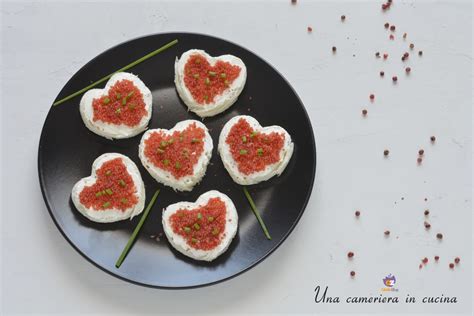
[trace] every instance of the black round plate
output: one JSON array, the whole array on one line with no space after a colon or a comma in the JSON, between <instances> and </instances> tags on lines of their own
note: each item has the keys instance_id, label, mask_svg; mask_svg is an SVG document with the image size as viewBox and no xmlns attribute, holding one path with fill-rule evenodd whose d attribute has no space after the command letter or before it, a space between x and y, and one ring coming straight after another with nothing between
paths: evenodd
<instances>
[{"instance_id":1,"label":"black round plate","mask_svg":"<svg viewBox=\"0 0 474 316\"><path fill-rule=\"evenodd\" d=\"M247 66L248 76L246 85L237 102L225 112L204 120L214 141L214 152L205 177L190 193L177 192L156 182L142 166L138 157L138 146L142 134L130 139L110 141L90 132L82 122L79 111L79 96L51 109L44 124L39 145L38 164L40 183L44 198L50 214L60 231L75 249L91 262L103 270L117 277L141 285L163 288L185 288L207 285L228 279L251 268L264 259L282 243L296 225L306 206L312 190L316 165L316 153L313 133L310 121L302 103L288 82L269 64L245 48L221 39L204 35L187 33L168 33L148 36L125 42L104 52L82 67L67 83L58 95L57 100L70 94L174 39L178 39L180 43L129 70L139 76L153 93L153 114L149 128L171 128L179 121L187 119L201 119L186 108L178 96L174 84L174 63L175 57L192 48L204 49L211 55L233 54L241 58ZM129 221L107 224L94 223L79 214L71 202L70 194L73 186L79 179L90 175L92 162L100 155L109 152L117 152L129 156L138 165L146 187L147 203L157 188L163 188L134 246L119 270L114 265L138 221L140 215ZM240 114L253 115L263 126L280 125L290 133L295 144L295 152L283 175L249 188L272 237L271 241L266 239L242 191L242 187L233 182L225 169L216 151L219 134L223 125L232 117ZM226 253L210 263L194 261L180 254L171 247L164 236L158 241L150 237L162 233L161 210L168 205L180 201L195 201L199 195L214 188L228 195L235 203L239 216L239 226L238 233Z\"/></svg>"}]
</instances>

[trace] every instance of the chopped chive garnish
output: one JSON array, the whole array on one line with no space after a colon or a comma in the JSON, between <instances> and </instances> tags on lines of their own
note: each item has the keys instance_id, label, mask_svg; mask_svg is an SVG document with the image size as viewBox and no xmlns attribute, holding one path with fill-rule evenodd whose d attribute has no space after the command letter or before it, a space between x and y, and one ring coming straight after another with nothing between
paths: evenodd
<instances>
[{"instance_id":1,"label":"chopped chive garnish","mask_svg":"<svg viewBox=\"0 0 474 316\"><path fill-rule=\"evenodd\" d=\"M198 213L197 216L198 219L202 219L202 214L200 213Z\"/></svg>"},{"instance_id":2,"label":"chopped chive garnish","mask_svg":"<svg viewBox=\"0 0 474 316\"><path fill-rule=\"evenodd\" d=\"M210 216L208 218L208 222L213 222L214 221L214 217Z\"/></svg>"},{"instance_id":3,"label":"chopped chive garnish","mask_svg":"<svg viewBox=\"0 0 474 316\"><path fill-rule=\"evenodd\" d=\"M251 138L256 137L254 136L258 135L258 132L257 131L253 131L250 135Z\"/></svg>"},{"instance_id":4,"label":"chopped chive garnish","mask_svg":"<svg viewBox=\"0 0 474 316\"><path fill-rule=\"evenodd\" d=\"M207 101L208 100L208 96L206 95L204 95L204 100Z\"/></svg>"},{"instance_id":5,"label":"chopped chive garnish","mask_svg":"<svg viewBox=\"0 0 474 316\"><path fill-rule=\"evenodd\" d=\"M208 74L213 77L216 76L216 72L210 71L209 70Z\"/></svg>"},{"instance_id":6,"label":"chopped chive garnish","mask_svg":"<svg viewBox=\"0 0 474 316\"><path fill-rule=\"evenodd\" d=\"M122 99L122 105L125 106L127 101L127 98L125 97L123 98Z\"/></svg>"},{"instance_id":7,"label":"chopped chive garnish","mask_svg":"<svg viewBox=\"0 0 474 316\"><path fill-rule=\"evenodd\" d=\"M129 104L128 108L131 110L134 110L135 108L135 104Z\"/></svg>"},{"instance_id":8,"label":"chopped chive garnish","mask_svg":"<svg viewBox=\"0 0 474 316\"><path fill-rule=\"evenodd\" d=\"M258 156L262 156L263 154L263 149L262 148L258 148L257 150L257 154Z\"/></svg>"},{"instance_id":9,"label":"chopped chive garnish","mask_svg":"<svg viewBox=\"0 0 474 316\"><path fill-rule=\"evenodd\" d=\"M220 76L222 78L226 78L226 73L221 73Z\"/></svg>"},{"instance_id":10,"label":"chopped chive garnish","mask_svg":"<svg viewBox=\"0 0 474 316\"><path fill-rule=\"evenodd\" d=\"M191 230L191 228L189 227L185 227L183 228L186 233L189 233Z\"/></svg>"},{"instance_id":11,"label":"chopped chive garnish","mask_svg":"<svg viewBox=\"0 0 474 316\"><path fill-rule=\"evenodd\" d=\"M219 233L219 229L218 228L214 228L212 232L212 235L217 235Z\"/></svg>"},{"instance_id":12,"label":"chopped chive garnish","mask_svg":"<svg viewBox=\"0 0 474 316\"><path fill-rule=\"evenodd\" d=\"M160 143L160 147L163 148L165 148L168 144L169 143L165 141L161 141Z\"/></svg>"},{"instance_id":13,"label":"chopped chive garnish","mask_svg":"<svg viewBox=\"0 0 474 316\"><path fill-rule=\"evenodd\" d=\"M163 160L163 164L166 166L170 165L169 164L169 160L168 159L164 159L166 160Z\"/></svg>"},{"instance_id":14,"label":"chopped chive garnish","mask_svg":"<svg viewBox=\"0 0 474 316\"><path fill-rule=\"evenodd\" d=\"M117 108L115 112L116 114L120 114L121 113L121 109L119 108Z\"/></svg>"},{"instance_id":15,"label":"chopped chive garnish","mask_svg":"<svg viewBox=\"0 0 474 316\"><path fill-rule=\"evenodd\" d=\"M197 223L196 223L192 226L197 230L201 229L200 228L200 225Z\"/></svg>"},{"instance_id":16,"label":"chopped chive garnish","mask_svg":"<svg viewBox=\"0 0 474 316\"><path fill-rule=\"evenodd\" d=\"M243 190L245 195L250 205L252 210L258 221L267 239L271 240L271 237L263 221L259 214L255 204L246 187L244 185Z\"/></svg>"},{"instance_id":17,"label":"chopped chive garnish","mask_svg":"<svg viewBox=\"0 0 474 316\"><path fill-rule=\"evenodd\" d=\"M131 98L134 94L134 91L131 91L131 92L127 94L127 99Z\"/></svg>"},{"instance_id":18,"label":"chopped chive garnish","mask_svg":"<svg viewBox=\"0 0 474 316\"><path fill-rule=\"evenodd\" d=\"M210 83L210 79L207 77L206 76L205 83L207 85L211 84Z\"/></svg>"},{"instance_id":19,"label":"chopped chive garnish","mask_svg":"<svg viewBox=\"0 0 474 316\"><path fill-rule=\"evenodd\" d=\"M105 176L110 176L111 175L111 171L109 170L107 170L105 174L107 175Z\"/></svg>"},{"instance_id":20,"label":"chopped chive garnish","mask_svg":"<svg viewBox=\"0 0 474 316\"><path fill-rule=\"evenodd\" d=\"M194 238L191 239L193 243L197 243L198 241L198 239Z\"/></svg>"},{"instance_id":21,"label":"chopped chive garnish","mask_svg":"<svg viewBox=\"0 0 474 316\"><path fill-rule=\"evenodd\" d=\"M168 142L168 144L173 144L174 142L174 138L171 138Z\"/></svg>"},{"instance_id":22,"label":"chopped chive garnish","mask_svg":"<svg viewBox=\"0 0 474 316\"><path fill-rule=\"evenodd\" d=\"M121 187L125 187L126 185L125 181L121 179L119 180L119 184Z\"/></svg>"},{"instance_id":23,"label":"chopped chive garnish","mask_svg":"<svg viewBox=\"0 0 474 316\"><path fill-rule=\"evenodd\" d=\"M194 74L193 77L195 78L199 78L199 74Z\"/></svg>"},{"instance_id":24,"label":"chopped chive garnish","mask_svg":"<svg viewBox=\"0 0 474 316\"><path fill-rule=\"evenodd\" d=\"M121 201L122 204L127 204L128 203L128 199L124 198L122 198Z\"/></svg>"},{"instance_id":25,"label":"chopped chive garnish","mask_svg":"<svg viewBox=\"0 0 474 316\"><path fill-rule=\"evenodd\" d=\"M103 208L106 208L110 206L111 204L111 203L107 201L108 202L103 203L102 207L103 205Z\"/></svg>"},{"instance_id":26,"label":"chopped chive garnish","mask_svg":"<svg viewBox=\"0 0 474 316\"><path fill-rule=\"evenodd\" d=\"M113 193L113 191L109 188L108 187L105 191L108 195L112 195Z\"/></svg>"},{"instance_id":27,"label":"chopped chive garnish","mask_svg":"<svg viewBox=\"0 0 474 316\"><path fill-rule=\"evenodd\" d=\"M242 136L242 142L245 143L247 142L247 137L246 136Z\"/></svg>"},{"instance_id":28,"label":"chopped chive garnish","mask_svg":"<svg viewBox=\"0 0 474 316\"><path fill-rule=\"evenodd\" d=\"M104 104L108 104L110 101L110 100L107 96L103 101Z\"/></svg>"},{"instance_id":29,"label":"chopped chive garnish","mask_svg":"<svg viewBox=\"0 0 474 316\"><path fill-rule=\"evenodd\" d=\"M182 142L184 139L184 134L185 133L181 132L179 137L179 141Z\"/></svg>"},{"instance_id":30,"label":"chopped chive garnish","mask_svg":"<svg viewBox=\"0 0 474 316\"><path fill-rule=\"evenodd\" d=\"M195 144L193 143L199 143L200 141L200 139L196 138L192 138L191 143Z\"/></svg>"},{"instance_id":31,"label":"chopped chive garnish","mask_svg":"<svg viewBox=\"0 0 474 316\"><path fill-rule=\"evenodd\" d=\"M163 149L159 148L157 150L158 155L159 154L163 154L165 151Z\"/></svg>"},{"instance_id":32,"label":"chopped chive garnish","mask_svg":"<svg viewBox=\"0 0 474 316\"><path fill-rule=\"evenodd\" d=\"M121 98L121 94L120 93L116 93L115 97L116 95L116 100L119 100Z\"/></svg>"},{"instance_id":33,"label":"chopped chive garnish","mask_svg":"<svg viewBox=\"0 0 474 316\"><path fill-rule=\"evenodd\" d=\"M102 191L99 191L95 193L95 196L98 197L102 196Z\"/></svg>"},{"instance_id":34,"label":"chopped chive garnish","mask_svg":"<svg viewBox=\"0 0 474 316\"><path fill-rule=\"evenodd\" d=\"M159 189L158 189L153 196L145 210L138 224L134 230L125 247L120 256L115 264L116 268L119 268L123 262L136 238L148 215L150 210L154 204L157 198L160 191Z\"/></svg>"},{"instance_id":35,"label":"chopped chive garnish","mask_svg":"<svg viewBox=\"0 0 474 316\"><path fill-rule=\"evenodd\" d=\"M53 103L53 106L59 105L85 92L94 87L107 80L115 74L119 72L123 72L152 57L178 43L177 38L152 52L134 61L112 73L98 80L76 92Z\"/></svg>"},{"instance_id":36,"label":"chopped chive garnish","mask_svg":"<svg viewBox=\"0 0 474 316\"><path fill-rule=\"evenodd\" d=\"M224 82L227 87L229 85L229 81L227 80L224 81Z\"/></svg>"},{"instance_id":37,"label":"chopped chive garnish","mask_svg":"<svg viewBox=\"0 0 474 316\"><path fill-rule=\"evenodd\" d=\"M239 151L240 155L246 155L247 154L247 150L243 149L242 149Z\"/></svg>"},{"instance_id":38,"label":"chopped chive garnish","mask_svg":"<svg viewBox=\"0 0 474 316\"><path fill-rule=\"evenodd\" d=\"M178 169L182 168L181 167L181 166L180 162L176 162L175 164L175 168Z\"/></svg>"}]
</instances>

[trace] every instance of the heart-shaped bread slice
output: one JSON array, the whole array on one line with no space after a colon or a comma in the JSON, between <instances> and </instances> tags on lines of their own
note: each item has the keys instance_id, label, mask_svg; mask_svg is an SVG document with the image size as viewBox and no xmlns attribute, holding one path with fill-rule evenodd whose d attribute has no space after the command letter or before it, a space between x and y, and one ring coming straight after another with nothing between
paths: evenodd
<instances>
[{"instance_id":1,"label":"heart-shaped bread slice","mask_svg":"<svg viewBox=\"0 0 474 316\"><path fill-rule=\"evenodd\" d=\"M212 261L226 251L236 234L238 226L238 215L235 206L228 196L218 191L213 190L205 193L200 196L195 203L189 202L180 202L170 205L163 210L162 222L164 231L170 243L176 250L189 257L197 260Z\"/></svg>"},{"instance_id":2,"label":"heart-shaped bread slice","mask_svg":"<svg viewBox=\"0 0 474 316\"><path fill-rule=\"evenodd\" d=\"M146 130L148 124L152 114L152 93L138 77L130 73L121 72L113 75L108 81L104 89L91 89L84 94L80 102L80 114L87 128L96 134L109 139L120 139L132 137Z\"/></svg>"},{"instance_id":3,"label":"heart-shaped bread slice","mask_svg":"<svg viewBox=\"0 0 474 316\"><path fill-rule=\"evenodd\" d=\"M262 127L256 119L250 116L235 116L225 124L220 134L219 139L218 150L225 167L235 182L242 185L249 185L258 183L267 180L275 175L279 176L285 169L293 153L294 145L288 132L280 126L274 126Z\"/></svg>"},{"instance_id":4,"label":"heart-shaped bread slice","mask_svg":"<svg viewBox=\"0 0 474 316\"><path fill-rule=\"evenodd\" d=\"M189 109L201 117L210 117L222 112L234 104L243 89L245 85L247 74L246 67L241 59L232 55L224 55L216 57L212 57L202 50L193 49L184 53L175 63L175 83L178 94Z\"/></svg>"},{"instance_id":5,"label":"heart-shaped bread slice","mask_svg":"<svg viewBox=\"0 0 474 316\"><path fill-rule=\"evenodd\" d=\"M89 219L95 222L105 223L114 222L134 217L142 212L144 208L145 198L145 187L138 169L134 162L126 156L116 153L107 153L98 157L93 163L91 176L81 179L74 185L71 196L73 203L79 212Z\"/></svg>"},{"instance_id":6,"label":"heart-shaped bread slice","mask_svg":"<svg viewBox=\"0 0 474 316\"><path fill-rule=\"evenodd\" d=\"M196 184L202 179L205 173L212 154L213 146L213 142L206 126L201 122L194 120L186 120L177 123L172 129L152 129L147 131L142 137L139 147L139 156L143 165L148 171L157 181L174 189L180 191L191 191Z\"/></svg>"}]
</instances>

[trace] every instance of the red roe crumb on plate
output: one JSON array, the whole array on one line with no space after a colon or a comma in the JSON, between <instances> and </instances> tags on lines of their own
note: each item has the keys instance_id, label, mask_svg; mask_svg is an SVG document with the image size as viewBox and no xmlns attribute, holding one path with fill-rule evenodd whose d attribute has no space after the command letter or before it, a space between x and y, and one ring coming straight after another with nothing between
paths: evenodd
<instances>
[{"instance_id":1,"label":"red roe crumb on plate","mask_svg":"<svg viewBox=\"0 0 474 316\"><path fill-rule=\"evenodd\" d=\"M218 197L216 198L211 198L206 205L190 210L184 209L180 209L170 216L171 225L173 232L183 237L186 241L188 245L196 249L205 250L210 250L218 246L225 235L226 211L225 203Z\"/></svg>"},{"instance_id":2,"label":"red roe crumb on plate","mask_svg":"<svg viewBox=\"0 0 474 316\"><path fill-rule=\"evenodd\" d=\"M238 170L243 174L247 175L264 170L269 165L275 164L280 161L280 151L283 149L285 135L274 132L267 134L256 132L245 119L240 119L237 123L232 126L225 143L229 145L233 159L237 162Z\"/></svg>"},{"instance_id":3,"label":"red roe crumb on plate","mask_svg":"<svg viewBox=\"0 0 474 316\"><path fill-rule=\"evenodd\" d=\"M147 110L145 109L145 105L142 94L138 88L134 85L132 81L124 79L116 82L109 90L107 95L94 99L92 104L93 110L93 121L104 121L102 122L118 125L123 124L130 127L138 125L143 117L147 115Z\"/></svg>"},{"instance_id":4,"label":"red roe crumb on plate","mask_svg":"<svg viewBox=\"0 0 474 316\"><path fill-rule=\"evenodd\" d=\"M79 196L80 202L87 208L92 208L97 210L116 209L124 210L133 206L139 201L135 193L136 189L133 180L121 158L116 158L102 164L100 168L96 170L97 181L94 185L85 187L80 193Z\"/></svg>"},{"instance_id":5,"label":"red roe crumb on plate","mask_svg":"<svg viewBox=\"0 0 474 316\"><path fill-rule=\"evenodd\" d=\"M224 90L226 90L240 74L241 68L228 62L218 61L212 67L206 58L198 54L193 54L188 60L184 67L184 82L196 102L202 105L214 102L215 97L222 94Z\"/></svg>"},{"instance_id":6,"label":"red roe crumb on plate","mask_svg":"<svg viewBox=\"0 0 474 316\"><path fill-rule=\"evenodd\" d=\"M144 152L146 157L157 167L170 172L176 179L186 176L192 175L194 166L198 161L204 150L204 145L205 131L193 123L184 130L180 131L174 131L173 134L166 134L163 132L153 132L145 142L145 148Z\"/></svg>"}]
</instances>

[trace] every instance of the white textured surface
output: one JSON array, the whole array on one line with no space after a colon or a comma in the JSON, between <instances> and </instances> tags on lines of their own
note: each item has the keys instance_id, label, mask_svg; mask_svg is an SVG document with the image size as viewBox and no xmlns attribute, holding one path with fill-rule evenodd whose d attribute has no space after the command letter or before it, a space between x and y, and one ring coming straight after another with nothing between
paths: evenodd
<instances>
[{"instance_id":1,"label":"white textured surface","mask_svg":"<svg viewBox=\"0 0 474 316\"><path fill-rule=\"evenodd\" d=\"M3 314L102 314L217 313L259 313L374 312L470 314L472 294L472 134L472 5L465 1L395 1L394 7L384 15L380 11L380 2L348 2L334 1L319 3L300 0L295 7L285 0L276 3L248 2L209 3L201 1L190 9L189 4L173 1L162 3L92 3L48 2L37 4L26 2L2 3L1 12L1 161L1 310ZM38 185L36 160L39 134L50 104L70 76L94 56L118 43L142 35L168 31L187 31L207 33L228 39L247 47L274 65L293 85L309 111L317 140L318 162L314 192L302 220L286 242L262 264L234 279L211 287L182 291L165 291L138 287L109 276L85 261L60 235L46 211ZM379 295L382 277L389 273L396 274L400 297L444 294L458 297L459 304L374 305L314 304L314 286L328 284L332 295ZM410 56L411 75L408 79L403 73L399 56L411 40L424 51L424 57ZM441 255L439 266L431 263L420 272L417 267L420 257ZM383 24L387 21L397 24L397 41L390 42ZM422 211L429 207L432 231L424 232ZM463 261L453 272L447 268L448 260L459 255ZM389 52L390 58L385 63L373 57L376 50ZM425 148L425 159L421 168L415 164L419 147ZM432 235L441 230L446 238L439 244ZM357 256L350 263L346 257L347 250L354 250ZM391 85L390 78L396 72L400 78L397 86ZM356 207L363 211L358 222L352 217ZM363 107L369 108L369 116L364 120L359 113ZM393 232L390 238L384 239L381 233L387 228ZM376 103L369 105L368 94L376 93ZM383 148L390 148L390 158L382 159ZM435 146L428 143L431 134L438 136ZM383 80L377 76L382 66L387 74ZM351 281L347 272L357 270L357 277ZM405 43L399 38L405 30L409 35ZM340 14L348 16L345 23L339 21ZM308 25L313 27L312 35L305 32ZM337 46L337 55L331 53L331 46Z\"/></svg>"}]
</instances>

